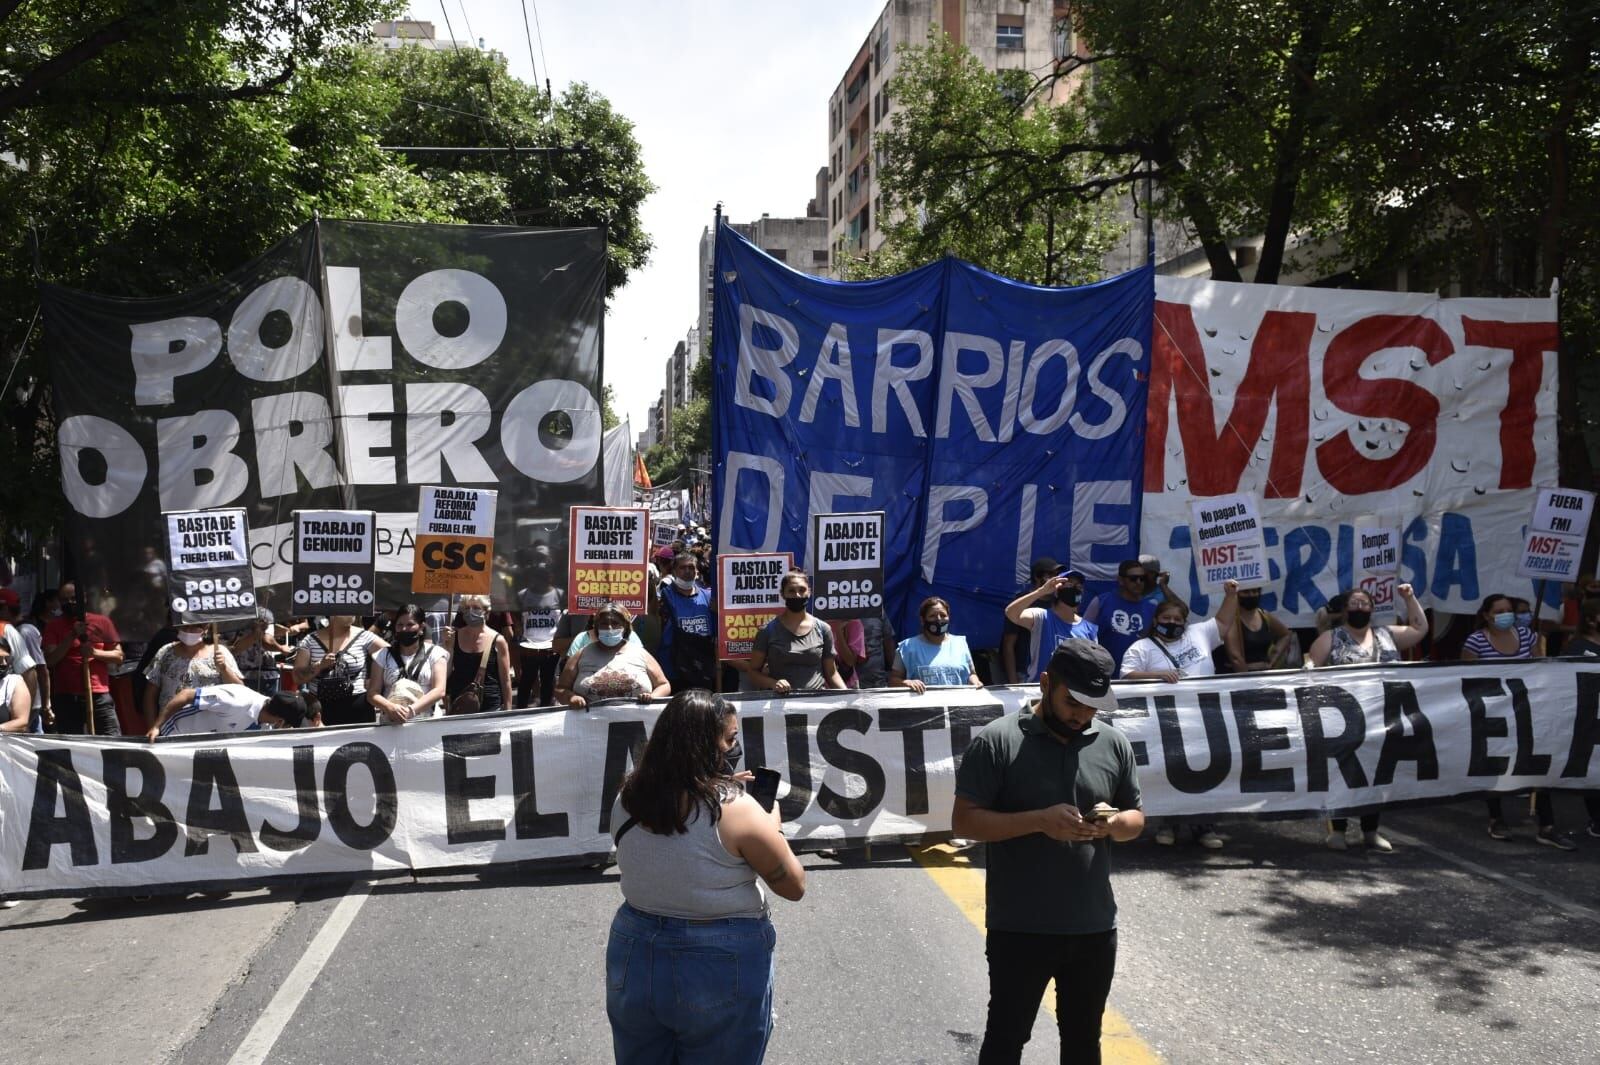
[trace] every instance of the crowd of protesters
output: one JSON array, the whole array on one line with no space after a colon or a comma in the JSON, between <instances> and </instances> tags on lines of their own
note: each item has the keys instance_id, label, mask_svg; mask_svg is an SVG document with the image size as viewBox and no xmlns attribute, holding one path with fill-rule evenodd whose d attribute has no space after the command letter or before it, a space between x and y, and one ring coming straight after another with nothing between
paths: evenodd
<instances>
[{"instance_id":1,"label":"crowd of protesters","mask_svg":"<svg viewBox=\"0 0 1600 1065\"><path fill-rule=\"evenodd\" d=\"M1004 625L998 648L972 648L947 600L932 596L918 605L914 635L897 634L885 611L864 619L831 622L813 614L808 574L795 569L782 578L783 612L760 631L748 661L717 661L712 550L704 528L684 525L676 542L654 550L647 609L637 616L612 603L588 614L570 613L555 558L542 541L519 556L515 611L495 611L488 597L466 596L450 616L408 604L386 616L277 619L265 591L257 620L232 627L169 624L146 643L136 667L123 666L123 645L112 619L85 609L75 581L38 595L25 615L14 591L0 587L0 732L120 733L110 677L131 669L133 717L150 736L260 725L402 724L415 718L533 706L585 707L615 698L649 703L689 689L786 693L830 689L1039 684L1058 645L1076 638L1105 647L1119 679L1165 683L1219 674L1435 659L1531 658L1551 654L1600 656L1600 579L1583 574L1563 612L1536 622L1528 600L1490 594L1466 630L1436 629L1407 585L1397 587L1395 621L1380 625L1371 594L1358 588L1333 597L1318 611L1316 629L1292 629L1263 606L1261 588L1227 588L1210 617L1197 617L1172 588L1159 560L1147 554L1120 562L1112 590L1088 597L1083 574L1046 556L1033 562L1030 584L1001 609ZM1202 818L1154 821L1155 842L1170 845L1185 837L1210 850L1226 846L1226 837ZM1576 845L1556 824L1549 794L1535 795L1536 840L1562 850ZM1360 816L1361 839L1371 850L1390 851L1376 812ZM1488 834L1510 839L1501 796L1487 800ZM1345 819L1329 822L1328 847L1349 847ZM1600 798L1590 795L1588 835L1600 837Z\"/></svg>"}]
</instances>

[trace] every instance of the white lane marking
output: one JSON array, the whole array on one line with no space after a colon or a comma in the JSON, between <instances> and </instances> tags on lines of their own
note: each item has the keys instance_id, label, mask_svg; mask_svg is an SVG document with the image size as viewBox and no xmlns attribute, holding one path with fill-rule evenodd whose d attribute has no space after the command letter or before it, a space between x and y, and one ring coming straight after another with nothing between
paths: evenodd
<instances>
[{"instance_id":1,"label":"white lane marking","mask_svg":"<svg viewBox=\"0 0 1600 1065\"><path fill-rule=\"evenodd\" d=\"M370 883L357 881L340 901L230 1059L227 1065L263 1065L278 1039L312 985L336 949L370 894Z\"/></svg>"},{"instance_id":2,"label":"white lane marking","mask_svg":"<svg viewBox=\"0 0 1600 1065\"><path fill-rule=\"evenodd\" d=\"M1393 830L1388 825L1382 829L1383 834L1407 846L1425 851L1462 869L1544 902L1571 916L1600 923L1600 911L1572 901L1554 892L1532 885L1426 843L1418 838Z\"/></svg>"}]
</instances>

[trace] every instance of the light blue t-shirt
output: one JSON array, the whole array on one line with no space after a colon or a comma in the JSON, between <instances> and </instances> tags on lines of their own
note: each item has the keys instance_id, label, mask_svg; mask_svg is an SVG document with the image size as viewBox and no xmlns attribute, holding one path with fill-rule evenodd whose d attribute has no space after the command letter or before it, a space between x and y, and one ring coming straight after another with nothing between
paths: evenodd
<instances>
[{"instance_id":1,"label":"light blue t-shirt","mask_svg":"<svg viewBox=\"0 0 1600 1065\"><path fill-rule=\"evenodd\" d=\"M1057 646L1068 639L1078 638L1094 641L1098 639L1099 629L1097 625L1080 617L1069 623L1064 621L1051 609L1036 607L1023 611L1023 617L1032 617L1030 647L1031 657L1027 675L1029 681L1039 680Z\"/></svg>"},{"instance_id":2,"label":"light blue t-shirt","mask_svg":"<svg viewBox=\"0 0 1600 1065\"><path fill-rule=\"evenodd\" d=\"M967 686L975 667L965 636L947 633L941 643L934 644L920 635L900 641L897 646L896 666L903 672L906 679L917 679L930 686Z\"/></svg>"}]
</instances>

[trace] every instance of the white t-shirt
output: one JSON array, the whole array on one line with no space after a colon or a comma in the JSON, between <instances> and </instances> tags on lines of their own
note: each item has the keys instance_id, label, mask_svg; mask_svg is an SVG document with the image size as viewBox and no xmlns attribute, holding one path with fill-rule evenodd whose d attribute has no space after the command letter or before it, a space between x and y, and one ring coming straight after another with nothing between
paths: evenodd
<instances>
[{"instance_id":1,"label":"white t-shirt","mask_svg":"<svg viewBox=\"0 0 1600 1065\"><path fill-rule=\"evenodd\" d=\"M1212 654L1224 641L1214 618L1186 626L1183 636L1178 641L1159 645L1151 638L1142 638L1130 646L1124 655L1121 665L1121 674L1125 677L1131 672L1158 672L1176 669L1182 677L1207 677L1216 675Z\"/></svg>"},{"instance_id":2,"label":"white t-shirt","mask_svg":"<svg viewBox=\"0 0 1600 1065\"><path fill-rule=\"evenodd\" d=\"M449 661L449 654L437 644L429 641L407 658L406 679L413 679L426 692L431 689L434 663ZM372 659L373 666L381 675L379 694L387 698L393 691L395 683L403 678L396 656L397 647L392 645L377 652ZM438 716L444 705L444 700L440 698L433 706L424 708L419 707L415 716ZM375 714L378 719L385 720L380 712ZM421 663L416 662L419 655L422 659Z\"/></svg>"},{"instance_id":3,"label":"white t-shirt","mask_svg":"<svg viewBox=\"0 0 1600 1065\"><path fill-rule=\"evenodd\" d=\"M259 714L269 701L268 697L244 685L234 684L219 684L198 688L191 703L172 715L162 726L159 735L166 736L249 731L259 728Z\"/></svg>"},{"instance_id":4,"label":"white t-shirt","mask_svg":"<svg viewBox=\"0 0 1600 1065\"><path fill-rule=\"evenodd\" d=\"M6 623L4 637L11 659L11 674L20 675L35 667L43 658L36 659L32 656L23 632L17 625Z\"/></svg>"},{"instance_id":5,"label":"white t-shirt","mask_svg":"<svg viewBox=\"0 0 1600 1065\"><path fill-rule=\"evenodd\" d=\"M10 722L12 716L11 711L11 701L16 689L25 685L24 679L15 673L11 673L0 678L0 723ZM24 710L25 715L29 712Z\"/></svg>"}]
</instances>

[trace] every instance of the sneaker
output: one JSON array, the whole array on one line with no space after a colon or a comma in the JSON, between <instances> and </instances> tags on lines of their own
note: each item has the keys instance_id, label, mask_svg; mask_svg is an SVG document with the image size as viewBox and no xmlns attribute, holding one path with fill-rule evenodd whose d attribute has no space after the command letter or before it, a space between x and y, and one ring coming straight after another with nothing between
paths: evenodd
<instances>
[{"instance_id":1,"label":"sneaker","mask_svg":"<svg viewBox=\"0 0 1600 1065\"><path fill-rule=\"evenodd\" d=\"M1345 834L1341 832L1330 832L1326 838L1325 843L1328 848L1335 851L1346 851L1348 848L1348 844Z\"/></svg>"},{"instance_id":2,"label":"sneaker","mask_svg":"<svg viewBox=\"0 0 1600 1065\"><path fill-rule=\"evenodd\" d=\"M0 901L0 909L9 909L14 908L20 904L20 900L14 899L4 899Z\"/></svg>"},{"instance_id":3,"label":"sneaker","mask_svg":"<svg viewBox=\"0 0 1600 1065\"><path fill-rule=\"evenodd\" d=\"M1592 838L1600 838L1600 820L1591 820L1586 827L1586 834Z\"/></svg>"},{"instance_id":4,"label":"sneaker","mask_svg":"<svg viewBox=\"0 0 1600 1065\"><path fill-rule=\"evenodd\" d=\"M1367 847L1379 853L1392 853L1394 849L1391 843L1376 831L1364 833L1364 840Z\"/></svg>"},{"instance_id":5,"label":"sneaker","mask_svg":"<svg viewBox=\"0 0 1600 1065\"><path fill-rule=\"evenodd\" d=\"M1223 848L1225 844L1225 839L1213 830L1206 830L1196 837L1196 842L1205 849L1212 850L1218 850Z\"/></svg>"},{"instance_id":6,"label":"sneaker","mask_svg":"<svg viewBox=\"0 0 1600 1065\"><path fill-rule=\"evenodd\" d=\"M1537 831L1536 841L1541 844L1553 847L1563 851L1576 851L1577 845L1566 834L1558 833L1553 829Z\"/></svg>"},{"instance_id":7,"label":"sneaker","mask_svg":"<svg viewBox=\"0 0 1600 1065\"><path fill-rule=\"evenodd\" d=\"M1175 844L1176 840L1175 830L1170 827L1164 826L1157 830L1154 837L1157 844L1165 846L1170 846Z\"/></svg>"},{"instance_id":8,"label":"sneaker","mask_svg":"<svg viewBox=\"0 0 1600 1065\"><path fill-rule=\"evenodd\" d=\"M1491 839L1506 841L1512 838L1510 833L1502 821L1495 820L1491 820L1488 825L1488 834Z\"/></svg>"}]
</instances>

